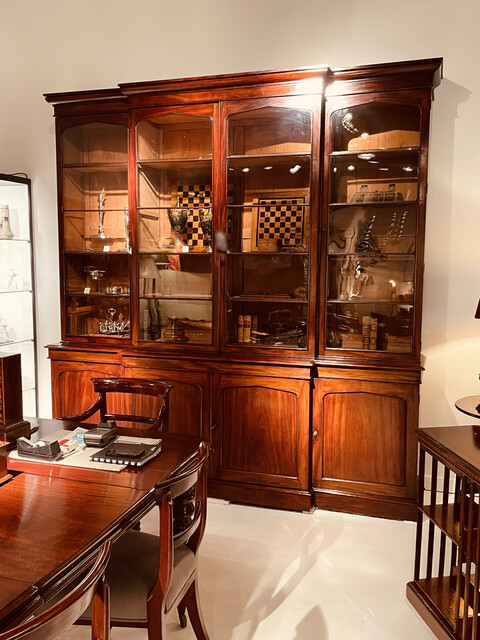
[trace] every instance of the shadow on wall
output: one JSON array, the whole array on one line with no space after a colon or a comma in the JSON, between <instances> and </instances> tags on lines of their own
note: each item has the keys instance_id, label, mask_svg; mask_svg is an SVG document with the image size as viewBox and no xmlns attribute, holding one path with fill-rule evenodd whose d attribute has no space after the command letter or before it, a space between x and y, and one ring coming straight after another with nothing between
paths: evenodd
<instances>
[{"instance_id":1,"label":"shadow on wall","mask_svg":"<svg viewBox=\"0 0 480 640\"><path fill-rule=\"evenodd\" d=\"M464 212L459 210L458 197L454 187L455 174L454 169L455 148L465 147L467 142L458 138L460 105L465 105L465 111L472 95L470 90L445 78L435 92L435 100L432 106L430 141L426 228L422 332L422 352L425 357L423 382L421 387L420 414L420 426L429 426L458 423L460 417L454 407L451 395L458 392L451 388L450 379L452 373L449 369L452 355L456 362L462 362L460 354L452 354L451 345L451 317L452 309L457 317L465 304L465 321L454 327L455 332L463 338L474 330L473 318L474 308L467 310L470 304L462 290L464 279L457 273L459 266L469 256L453 256L455 219L459 219ZM461 385L462 372L456 371L458 385ZM468 109L474 108L469 103Z\"/></svg>"}]
</instances>

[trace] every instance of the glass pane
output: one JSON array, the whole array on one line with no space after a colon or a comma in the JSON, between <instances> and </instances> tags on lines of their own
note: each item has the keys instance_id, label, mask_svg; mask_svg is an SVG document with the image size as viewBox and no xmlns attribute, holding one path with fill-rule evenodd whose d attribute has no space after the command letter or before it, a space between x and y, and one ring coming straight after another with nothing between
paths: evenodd
<instances>
[{"instance_id":1,"label":"glass pane","mask_svg":"<svg viewBox=\"0 0 480 640\"><path fill-rule=\"evenodd\" d=\"M276 154L285 153L311 153L311 116L310 112L283 108L268 107L248 112L244 112L230 116L228 124L228 155Z\"/></svg>"},{"instance_id":2,"label":"glass pane","mask_svg":"<svg viewBox=\"0 0 480 640\"><path fill-rule=\"evenodd\" d=\"M67 334L76 336L89 335L108 337L129 337L130 331L129 323L130 319L130 299L129 258L128 254L109 255L108 253L79 253L67 255L65 265L65 276L67 315Z\"/></svg>"},{"instance_id":3,"label":"glass pane","mask_svg":"<svg viewBox=\"0 0 480 640\"><path fill-rule=\"evenodd\" d=\"M203 159L212 157L212 118L180 114L172 114L165 116L159 116L140 122L137 127L137 157L140 161L158 159L162 160L169 159L190 158Z\"/></svg>"},{"instance_id":4,"label":"glass pane","mask_svg":"<svg viewBox=\"0 0 480 640\"><path fill-rule=\"evenodd\" d=\"M127 129L124 125L96 123L92 123L68 129L62 134L63 165L76 164L102 163L117 162L126 163L128 159L128 146Z\"/></svg>"},{"instance_id":5,"label":"glass pane","mask_svg":"<svg viewBox=\"0 0 480 640\"><path fill-rule=\"evenodd\" d=\"M413 306L406 304L383 304L379 303L359 304L351 304L339 302L328 302L327 307L327 325L326 346L330 348L362 350L377 350L398 353L411 353L413 348Z\"/></svg>"},{"instance_id":6,"label":"glass pane","mask_svg":"<svg viewBox=\"0 0 480 640\"><path fill-rule=\"evenodd\" d=\"M279 157L261 158L237 158L228 160L228 200L232 205L251 204L258 198L276 199L281 198L301 198L304 203L308 204L310 200L310 156L279 156Z\"/></svg>"},{"instance_id":7,"label":"glass pane","mask_svg":"<svg viewBox=\"0 0 480 640\"><path fill-rule=\"evenodd\" d=\"M307 344L307 315L308 305L303 303L264 301L254 301L247 298L240 300L228 300L227 305L227 344L232 345L237 344L266 347L304 349Z\"/></svg>"},{"instance_id":8,"label":"glass pane","mask_svg":"<svg viewBox=\"0 0 480 640\"><path fill-rule=\"evenodd\" d=\"M309 229L310 207L304 203L304 198L257 198L252 207L227 208L227 225L228 251L235 252L307 252L309 243Z\"/></svg>"},{"instance_id":9,"label":"glass pane","mask_svg":"<svg viewBox=\"0 0 480 640\"><path fill-rule=\"evenodd\" d=\"M102 193L103 209L115 209L124 208L128 203L127 187L128 183L127 167L111 168L106 168L78 167L70 169L65 169L63 173L64 179L64 210L99 210L99 197Z\"/></svg>"},{"instance_id":10,"label":"glass pane","mask_svg":"<svg viewBox=\"0 0 480 640\"><path fill-rule=\"evenodd\" d=\"M370 103L336 111L332 116L332 151L356 151L378 149L388 149L418 147L420 142L420 108L414 105Z\"/></svg>"},{"instance_id":11,"label":"glass pane","mask_svg":"<svg viewBox=\"0 0 480 640\"><path fill-rule=\"evenodd\" d=\"M416 244L416 233L417 209L416 205L402 206L395 204L380 204L379 206L365 205L330 208L329 241L328 250L330 254L373 253L414 253Z\"/></svg>"},{"instance_id":12,"label":"glass pane","mask_svg":"<svg viewBox=\"0 0 480 640\"><path fill-rule=\"evenodd\" d=\"M211 251L213 203L211 161L207 162L164 163L157 165L140 165L138 174L139 204L138 214L139 234L139 251L155 251L168 249L172 251Z\"/></svg>"},{"instance_id":13,"label":"glass pane","mask_svg":"<svg viewBox=\"0 0 480 640\"><path fill-rule=\"evenodd\" d=\"M307 301L308 257L294 254L278 255L237 254L228 256L227 271L227 293L230 299L249 297L260 301L273 298L278 301L279 299L286 300Z\"/></svg>"},{"instance_id":14,"label":"glass pane","mask_svg":"<svg viewBox=\"0 0 480 640\"><path fill-rule=\"evenodd\" d=\"M355 203L397 202L416 201L418 193L417 175L418 163L418 151L403 151L401 152L386 152L350 154L346 156L331 156L331 194L330 201L336 203Z\"/></svg>"},{"instance_id":15,"label":"glass pane","mask_svg":"<svg viewBox=\"0 0 480 640\"><path fill-rule=\"evenodd\" d=\"M140 331L139 339L173 343L212 344L212 253L186 255L158 253L140 256L139 263Z\"/></svg>"},{"instance_id":16,"label":"glass pane","mask_svg":"<svg viewBox=\"0 0 480 640\"><path fill-rule=\"evenodd\" d=\"M227 296L228 304L227 323L228 343L244 343L302 348L306 346L308 283L308 257L304 255L239 254L227 256ZM246 333L242 331L244 324Z\"/></svg>"},{"instance_id":17,"label":"glass pane","mask_svg":"<svg viewBox=\"0 0 480 640\"><path fill-rule=\"evenodd\" d=\"M31 291L32 287L31 260L31 247L30 242L21 240L17 241L14 238L9 240L0 240L0 293L4 292L23 291ZM9 304L5 301L0 304L0 308Z\"/></svg>"},{"instance_id":18,"label":"glass pane","mask_svg":"<svg viewBox=\"0 0 480 640\"><path fill-rule=\"evenodd\" d=\"M395 303L404 302L413 303L414 268L415 262L414 256L397 255L382 255L368 254L364 256L357 254L348 254L344 256L329 256L328 301L335 301L344 300L370 302L388 302Z\"/></svg>"},{"instance_id":19,"label":"glass pane","mask_svg":"<svg viewBox=\"0 0 480 640\"><path fill-rule=\"evenodd\" d=\"M66 334L72 336L92 336L104 338L130 338L130 304L128 296L104 295L95 292L84 295L67 295L67 319Z\"/></svg>"}]
</instances>

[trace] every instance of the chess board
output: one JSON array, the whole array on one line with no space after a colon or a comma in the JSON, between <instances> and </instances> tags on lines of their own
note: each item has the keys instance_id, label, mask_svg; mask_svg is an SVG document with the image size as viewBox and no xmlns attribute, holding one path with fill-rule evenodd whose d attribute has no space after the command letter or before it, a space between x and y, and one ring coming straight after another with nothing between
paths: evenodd
<instances>
[{"instance_id":1,"label":"chess board","mask_svg":"<svg viewBox=\"0 0 480 640\"><path fill-rule=\"evenodd\" d=\"M258 199L257 234L257 241L273 239L279 240L283 246L290 246L301 245L303 240L304 218L304 197L297 197L299 198Z\"/></svg>"},{"instance_id":2,"label":"chess board","mask_svg":"<svg viewBox=\"0 0 480 640\"><path fill-rule=\"evenodd\" d=\"M212 207L212 192L211 185L205 184L198 184L196 185L178 185L177 192L173 194L173 198L179 207L190 209L184 236L186 244L192 249L201 250L204 248L203 239L203 234L200 227L200 221L198 209Z\"/></svg>"}]
</instances>

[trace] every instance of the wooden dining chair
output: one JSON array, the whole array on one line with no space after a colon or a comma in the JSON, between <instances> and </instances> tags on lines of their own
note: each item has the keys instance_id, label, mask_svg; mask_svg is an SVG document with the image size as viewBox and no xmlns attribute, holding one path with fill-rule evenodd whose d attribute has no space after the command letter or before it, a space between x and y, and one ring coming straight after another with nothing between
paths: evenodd
<instances>
[{"instance_id":1,"label":"wooden dining chair","mask_svg":"<svg viewBox=\"0 0 480 640\"><path fill-rule=\"evenodd\" d=\"M101 546L81 580L76 580L70 590L67 586L62 589L63 597L54 599L54 604L48 606L48 601L38 614L34 614L31 618L6 631L0 633L0 640L52 640L71 626L90 603L93 612L92 633L92 640L110 640L109 609L109 595L108 586L105 580L105 571L109 558L112 544L108 542Z\"/></svg>"},{"instance_id":2,"label":"wooden dining chair","mask_svg":"<svg viewBox=\"0 0 480 640\"><path fill-rule=\"evenodd\" d=\"M165 382L121 377L112 377L104 378L96 377L92 379L94 390L98 395L92 406L78 415L61 417L61 419L82 422L86 421L98 412L100 421L135 422L149 425L147 429L168 431L169 394L174 386ZM124 402L119 401L119 397L111 394L123 394ZM141 402L143 406L143 411L137 411ZM126 398L126 394L132 394L131 400ZM126 406L134 408L126 410L121 408ZM112 409L113 406L120 407L120 410ZM150 416L145 414L150 408ZM148 396L142 400L140 396ZM153 418L151 414L156 414Z\"/></svg>"},{"instance_id":3,"label":"wooden dining chair","mask_svg":"<svg viewBox=\"0 0 480 640\"><path fill-rule=\"evenodd\" d=\"M166 615L177 607L181 626L186 627L186 610L198 640L209 640L200 607L198 593L198 552L204 534L206 513L206 463L209 453L209 444L202 442L196 454L180 468L155 487L155 498L159 508L159 536L131 530L127 532L113 545L111 557L106 574L111 596L111 626L116 626L148 628L148 640L164 640L166 636ZM87 611L79 622L90 620L91 612Z\"/></svg>"}]
</instances>

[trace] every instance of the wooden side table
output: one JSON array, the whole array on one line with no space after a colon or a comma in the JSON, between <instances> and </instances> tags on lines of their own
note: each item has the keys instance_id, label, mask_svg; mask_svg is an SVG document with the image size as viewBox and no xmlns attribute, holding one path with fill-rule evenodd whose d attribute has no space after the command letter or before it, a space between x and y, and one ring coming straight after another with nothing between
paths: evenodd
<instances>
[{"instance_id":1,"label":"wooden side table","mask_svg":"<svg viewBox=\"0 0 480 640\"><path fill-rule=\"evenodd\" d=\"M420 446L419 471L418 511L414 579L407 586L407 598L420 614L438 638L453 640L477 640L480 636L480 507L480 439L478 435L480 426L464 426L424 428L417 431Z\"/></svg>"}]
</instances>

